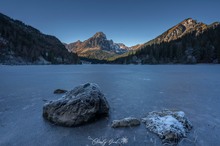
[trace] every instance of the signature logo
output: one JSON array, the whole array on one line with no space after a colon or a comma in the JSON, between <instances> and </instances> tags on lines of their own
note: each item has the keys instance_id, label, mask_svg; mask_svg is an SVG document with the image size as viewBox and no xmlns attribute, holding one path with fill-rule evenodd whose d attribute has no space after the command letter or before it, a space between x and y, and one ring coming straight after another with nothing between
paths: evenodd
<instances>
[{"instance_id":1,"label":"signature logo","mask_svg":"<svg viewBox=\"0 0 220 146\"><path fill-rule=\"evenodd\" d=\"M118 139L112 139L114 138L110 139L105 138L107 139L95 138L93 138L89 136L88 135L88 139L91 140L93 146L94 145L101 145L102 146L116 144L124 144L128 143L128 138L127 137L123 137Z\"/></svg>"}]
</instances>

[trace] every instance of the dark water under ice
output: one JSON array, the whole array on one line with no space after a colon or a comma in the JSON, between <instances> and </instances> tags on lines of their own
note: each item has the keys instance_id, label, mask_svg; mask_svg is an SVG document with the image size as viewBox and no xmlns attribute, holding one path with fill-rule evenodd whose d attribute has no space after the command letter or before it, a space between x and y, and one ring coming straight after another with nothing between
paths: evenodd
<instances>
[{"instance_id":1,"label":"dark water under ice","mask_svg":"<svg viewBox=\"0 0 220 146\"><path fill-rule=\"evenodd\" d=\"M203 146L220 144L220 139L219 135L220 129L220 65L60 65L42 66L0 66L0 146L11 145L15 145L22 146L27 145L36 146L40 145L59 146L89 146L93 145L100 146L100 143L94 143L87 137L108 141L112 139L115 140L126 137L128 141L126 145L137 146L161 145L160 139L145 128L143 124L139 127L112 129L110 126L112 120L132 116L140 118L146 116L148 112L155 110L169 109L182 110L191 121L194 127L192 131L188 134L188 139L183 140L179 145L198 145ZM93 82L99 85L106 96L111 108L109 118L105 118L91 124L73 128L60 127L49 123L42 118L42 108L45 99L50 100L56 99L62 96L52 94L55 89L60 88L69 90L80 84L88 82ZM107 143L104 145L120 145Z\"/></svg>"}]
</instances>

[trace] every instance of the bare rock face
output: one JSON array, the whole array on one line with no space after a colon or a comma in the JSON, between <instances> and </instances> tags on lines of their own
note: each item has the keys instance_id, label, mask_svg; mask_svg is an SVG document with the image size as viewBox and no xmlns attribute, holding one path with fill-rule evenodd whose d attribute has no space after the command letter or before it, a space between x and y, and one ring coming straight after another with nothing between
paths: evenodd
<instances>
[{"instance_id":1,"label":"bare rock face","mask_svg":"<svg viewBox=\"0 0 220 146\"><path fill-rule=\"evenodd\" d=\"M104 95L100 90L100 88L97 84L93 83L86 83L88 84L81 85L76 87L72 90L68 92L61 98L55 101L49 101L51 102L45 104L43 108L43 117L53 123L58 125L65 126L77 126L94 120L98 117L106 115L108 115L109 109L109 105Z\"/></svg>"},{"instance_id":2,"label":"bare rock face","mask_svg":"<svg viewBox=\"0 0 220 146\"><path fill-rule=\"evenodd\" d=\"M96 59L102 60L104 59L108 59L108 58L113 56L114 55L122 54L129 51L130 48L121 43L116 43L112 41L114 40L108 40L106 36L103 32L97 32L95 35L84 41L83 42L79 41L65 45L67 49L71 52L77 53L78 56L84 57Z\"/></svg>"},{"instance_id":3,"label":"bare rock face","mask_svg":"<svg viewBox=\"0 0 220 146\"><path fill-rule=\"evenodd\" d=\"M137 119L132 117L127 117L129 118L125 118L120 120L115 120L113 121L111 126L112 128L125 127L137 126L140 125L140 120Z\"/></svg>"}]
</instances>

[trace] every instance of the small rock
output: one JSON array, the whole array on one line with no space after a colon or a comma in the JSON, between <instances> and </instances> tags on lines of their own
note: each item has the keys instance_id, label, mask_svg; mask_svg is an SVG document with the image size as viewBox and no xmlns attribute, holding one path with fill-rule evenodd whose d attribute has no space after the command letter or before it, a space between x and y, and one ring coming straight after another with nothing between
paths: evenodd
<instances>
[{"instance_id":1,"label":"small rock","mask_svg":"<svg viewBox=\"0 0 220 146\"><path fill-rule=\"evenodd\" d=\"M46 99L41 99L43 100L41 101L48 102L48 100Z\"/></svg>"},{"instance_id":2,"label":"small rock","mask_svg":"<svg viewBox=\"0 0 220 146\"><path fill-rule=\"evenodd\" d=\"M61 89L56 89L54 92L54 94L62 94L67 92L67 90Z\"/></svg>"},{"instance_id":3,"label":"small rock","mask_svg":"<svg viewBox=\"0 0 220 146\"><path fill-rule=\"evenodd\" d=\"M81 85L76 87L72 90L68 92L61 98L55 101L51 101L45 104L43 108L43 117L53 123L58 125L65 126L77 126L94 120L98 117L108 115L109 109L109 105L104 95L101 91L99 86L97 84L93 83L86 83L88 84Z\"/></svg>"},{"instance_id":4,"label":"small rock","mask_svg":"<svg viewBox=\"0 0 220 146\"><path fill-rule=\"evenodd\" d=\"M140 125L140 120L136 119L138 118L129 117L127 118L126 118L119 120L115 120L113 121L111 126L112 128L125 127L137 126Z\"/></svg>"}]
</instances>

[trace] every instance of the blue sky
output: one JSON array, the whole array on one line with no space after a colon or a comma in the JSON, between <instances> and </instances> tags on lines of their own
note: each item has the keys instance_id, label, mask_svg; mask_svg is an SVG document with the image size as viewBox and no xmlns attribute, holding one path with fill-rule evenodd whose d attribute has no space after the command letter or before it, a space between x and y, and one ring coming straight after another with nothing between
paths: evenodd
<instances>
[{"instance_id":1,"label":"blue sky","mask_svg":"<svg viewBox=\"0 0 220 146\"><path fill-rule=\"evenodd\" d=\"M220 21L220 0L177 0L154 0L150 1L146 0L61 0L0 0L0 12L13 18L21 21L38 29L44 33L54 35L63 42L68 43L80 40L82 41L89 38L97 32L102 31L106 34L108 39L111 39L115 42L121 42L129 46L130 46L146 42L152 39L176 24L189 17L208 24L216 21Z\"/></svg>"}]
</instances>

